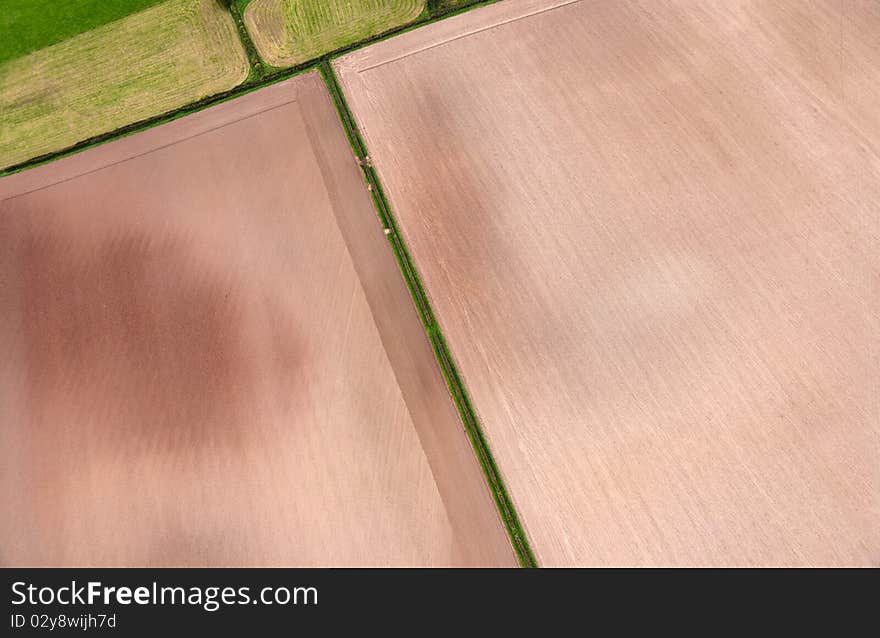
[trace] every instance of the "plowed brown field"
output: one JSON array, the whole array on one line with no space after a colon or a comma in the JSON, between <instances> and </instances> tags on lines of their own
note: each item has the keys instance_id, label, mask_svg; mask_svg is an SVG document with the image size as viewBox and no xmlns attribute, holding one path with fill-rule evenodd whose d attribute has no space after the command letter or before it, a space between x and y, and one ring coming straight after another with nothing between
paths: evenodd
<instances>
[{"instance_id":1,"label":"plowed brown field","mask_svg":"<svg viewBox=\"0 0 880 638\"><path fill-rule=\"evenodd\" d=\"M595 1L507 0L352 53L335 65L369 152L537 557L543 565L878 565L880 559L880 108L880 4L874 1Z\"/></svg>"},{"instance_id":2,"label":"plowed brown field","mask_svg":"<svg viewBox=\"0 0 880 638\"><path fill-rule=\"evenodd\" d=\"M514 556L382 231L324 85L314 73L260 91L166 125L0 181L0 510L0 565L436 565L513 564Z\"/></svg>"}]
</instances>

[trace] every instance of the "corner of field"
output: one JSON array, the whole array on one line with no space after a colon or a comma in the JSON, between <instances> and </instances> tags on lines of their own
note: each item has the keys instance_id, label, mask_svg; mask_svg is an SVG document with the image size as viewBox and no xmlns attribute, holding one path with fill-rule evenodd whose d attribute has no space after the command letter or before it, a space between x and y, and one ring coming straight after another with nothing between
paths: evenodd
<instances>
[{"instance_id":1,"label":"corner of field","mask_svg":"<svg viewBox=\"0 0 880 638\"><path fill-rule=\"evenodd\" d=\"M538 566L515 509L500 474L460 376L449 351L444 337L435 317L420 279L404 243L375 170L370 164L366 148L356 123L344 97L329 59L324 59L319 64L318 68L334 104L373 201L379 219L383 227L423 325L448 389L456 406L463 425L479 463L515 552L521 566L532 568Z\"/></svg>"}]
</instances>

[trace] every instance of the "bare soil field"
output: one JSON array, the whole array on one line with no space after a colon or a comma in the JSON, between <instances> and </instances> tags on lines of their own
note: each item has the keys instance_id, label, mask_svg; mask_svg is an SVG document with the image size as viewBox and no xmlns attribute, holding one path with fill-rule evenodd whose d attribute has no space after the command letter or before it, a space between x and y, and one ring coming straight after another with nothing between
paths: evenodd
<instances>
[{"instance_id":1,"label":"bare soil field","mask_svg":"<svg viewBox=\"0 0 880 638\"><path fill-rule=\"evenodd\" d=\"M386 241L325 87L313 72L176 121L0 181L0 501L0 565L512 565L514 555Z\"/></svg>"},{"instance_id":2,"label":"bare soil field","mask_svg":"<svg viewBox=\"0 0 880 638\"><path fill-rule=\"evenodd\" d=\"M167 0L149 8L106 24L18 58L0 63L0 169L43 154L63 149L85 139L170 110L234 87L244 81L249 71L248 61L229 12L215 0Z\"/></svg>"},{"instance_id":3,"label":"bare soil field","mask_svg":"<svg viewBox=\"0 0 880 638\"><path fill-rule=\"evenodd\" d=\"M879 565L880 550L880 110L880 4L871 1L637 2L506 0L354 52L336 62L340 80L390 204L540 565Z\"/></svg>"}]
</instances>

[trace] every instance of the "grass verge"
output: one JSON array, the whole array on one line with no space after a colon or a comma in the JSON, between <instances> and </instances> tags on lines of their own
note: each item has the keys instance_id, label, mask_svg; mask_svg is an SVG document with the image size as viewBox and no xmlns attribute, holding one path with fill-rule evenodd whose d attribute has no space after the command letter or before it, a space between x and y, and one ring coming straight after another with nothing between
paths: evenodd
<instances>
[{"instance_id":1,"label":"grass verge","mask_svg":"<svg viewBox=\"0 0 880 638\"><path fill-rule=\"evenodd\" d=\"M35 155L50 154L82 139L120 128L158 113L168 112L203 98L235 87L246 79L250 68L229 13L215 0L168 0L159 4L0 65L0 166L20 163Z\"/></svg>"},{"instance_id":2,"label":"grass verge","mask_svg":"<svg viewBox=\"0 0 880 638\"><path fill-rule=\"evenodd\" d=\"M501 0L465 0L464 4L451 7L429 5L429 10L415 22L378 34L327 53L320 57L285 69L271 67L263 61L261 67L255 67L253 58L248 52L251 68L245 81L237 87L198 99L185 105L151 116L133 120L116 128L85 137L76 142L52 151L30 155L27 159L3 166L4 161L0 158L0 177L32 168L116 139L156 126L244 94L258 88L286 79L310 68L316 67L323 60L327 60L453 15L491 4ZM236 3L239 11L252 0L228 0ZM2 77L0 77L0 97L2 97ZM248 47L242 39L242 46Z\"/></svg>"},{"instance_id":3,"label":"grass verge","mask_svg":"<svg viewBox=\"0 0 880 638\"><path fill-rule=\"evenodd\" d=\"M445 12L453 11L478 3L474 0L430 0L428 2L430 11L434 14Z\"/></svg>"},{"instance_id":4,"label":"grass verge","mask_svg":"<svg viewBox=\"0 0 880 638\"><path fill-rule=\"evenodd\" d=\"M412 297L451 395L457 408L464 427L478 460L521 566L526 567L537 567L536 561L488 446L465 389L429 303L420 279L402 239L376 173L371 165L367 151L355 121L348 107L329 60L323 60L319 66L322 77L333 100L351 146L361 168L379 217Z\"/></svg>"},{"instance_id":5,"label":"grass verge","mask_svg":"<svg viewBox=\"0 0 880 638\"><path fill-rule=\"evenodd\" d=\"M43 154L0 170L0 177L32 168L116 139L152 128L314 69L319 70L330 93L353 151L360 164L381 223L388 231L388 239L413 300L469 439L475 452L519 561L523 567L538 567L496 466L460 378L406 248L402 241L375 172L369 164L367 153L358 129L343 97L330 63L332 58L447 17L501 0L428 1L428 12L415 22L375 35L327 53L320 57L285 69L272 68L265 64L253 47L246 29L242 32L237 18L250 0L232 0L229 5L250 64L250 71L246 80L235 88L208 96L164 113L126 124L116 129L81 140L63 149Z\"/></svg>"}]
</instances>

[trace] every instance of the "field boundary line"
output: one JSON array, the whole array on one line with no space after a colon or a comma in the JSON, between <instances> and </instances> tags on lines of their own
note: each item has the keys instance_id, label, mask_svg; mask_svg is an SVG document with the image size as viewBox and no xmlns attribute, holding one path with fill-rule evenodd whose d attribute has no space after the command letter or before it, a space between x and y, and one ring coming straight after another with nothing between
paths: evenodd
<instances>
[{"instance_id":1,"label":"field boundary line","mask_svg":"<svg viewBox=\"0 0 880 638\"><path fill-rule=\"evenodd\" d=\"M330 60L405 33L475 9L498 3L503 0L476 0L465 5L435 10L428 1L425 17L286 68L271 67L260 59L262 72L251 62L251 71L254 75L235 87L200 99L179 107L79 141L64 148L37 156L0 169L0 178L53 162L103 144L130 136L193 114L310 71L318 71L328 89L371 194L377 214L387 233L390 244L423 325L448 389L457 409L520 564L524 567L538 567L535 558L486 442L443 337L437 325L423 288L400 236L377 177L369 164L364 144L339 87ZM89 174L119 163L115 162L78 175ZM290 104L294 100L263 110L269 110ZM235 122L230 122L210 130L216 130ZM247 45L242 41L247 53Z\"/></svg>"},{"instance_id":2,"label":"field boundary line","mask_svg":"<svg viewBox=\"0 0 880 638\"><path fill-rule=\"evenodd\" d=\"M271 67L261 60L263 71L261 76L255 66L251 63L251 76L236 87L200 99L166 112L157 114L81 140L64 148L41 154L20 162L0 168L0 178L26 170L88 149L174 120L295 76L313 69L318 69L322 62L343 55L421 27L482 7L494 4L503 0L476 0L463 6L437 10L417 20L324 54L320 56L286 68Z\"/></svg>"},{"instance_id":3,"label":"field boundary line","mask_svg":"<svg viewBox=\"0 0 880 638\"><path fill-rule=\"evenodd\" d=\"M9 200L36 192L86 176L96 173L101 171L156 152L170 148L176 145L223 129L227 127L292 104L298 101L298 97L293 97L285 102L273 105L213 127L185 136L175 140L123 158L71 176L4 198L0 198L0 202ZM109 143L117 140L110 140L106 143Z\"/></svg>"},{"instance_id":4,"label":"field boundary line","mask_svg":"<svg viewBox=\"0 0 880 638\"><path fill-rule=\"evenodd\" d=\"M254 81L258 80L266 75L266 70L267 65L261 56L244 21L244 10L251 0L224 0L235 24L237 33L248 58L250 69L249 80Z\"/></svg>"},{"instance_id":5,"label":"field boundary line","mask_svg":"<svg viewBox=\"0 0 880 638\"><path fill-rule=\"evenodd\" d=\"M44 154L16 164L0 169L0 178L53 162L59 159L73 155L108 142L114 141L184 117L283 81L317 68L315 60L308 63L287 69L282 72L268 76L258 83L243 83L231 89L201 99L173 110L127 124L115 130L87 138L60 150Z\"/></svg>"},{"instance_id":6,"label":"field boundary line","mask_svg":"<svg viewBox=\"0 0 880 638\"><path fill-rule=\"evenodd\" d=\"M553 6L541 8L491 24L476 28L451 38L430 44L423 47L411 50L396 57L391 58L366 66L357 68L357 73L368 71L406 58L462 39L531 17L545 13L580 2L582 0L561 0L559 3Z\"/></svg>"},{"instance_id":7,"label":"field boundary line","mask_svg":"<svg viewBox=\"0 0 880 638\"><path fill-rule=\"evenodd\" d=\"M376 172L370 163L365 144L329 60L323 60L318 67L329 92L373 200L376 211L411 295L445 381L473 450L477 458L501 519L521 566L531 568L538 566L513 504L499 472L469 398L430 305L419 276L400 233Z\"/></svg>"}]
</instances>

